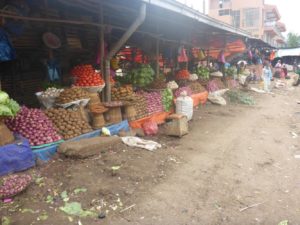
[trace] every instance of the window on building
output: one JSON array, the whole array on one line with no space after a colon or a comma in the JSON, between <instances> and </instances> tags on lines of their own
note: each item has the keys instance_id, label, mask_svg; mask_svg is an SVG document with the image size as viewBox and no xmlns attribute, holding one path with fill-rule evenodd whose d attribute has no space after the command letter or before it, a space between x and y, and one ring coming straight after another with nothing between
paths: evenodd
<instances>
[{"instance_id":1,"label":"window on building","mask_svg":"<svg viewBox=\"0 0 300 225\"><path fill-rule=\"evenodd\" d=\"M223 8L224 4L228 3L232 0L219 0L219 8Z\"/></svg>"},{"instance_id":2,"label":"window on building","mask_svg":"<svg viewBox=\"0 0 300 225\"><path fill-rule=\"evenodd\" d=\"M259 8L246 8L248 9L244 9L244 13L243 26L246 27L259 27L260 12Z\"/></svg>"},{"instance_id":3,"label":"window on building","mask_svg":"<svg viewBox=\"0 0 300 225\"><path fill-rule=\"evenodd\" d=\"M240 10L234 10L231 12L232 18L232 25L237 28L240 28Z\"/></svg>"},{"instance_id":4,"label":"window on building","mask_svg":"<svg viewBox=\"0 0 300 225\"><path fill-rule=\"evenodd\" d=\"M223 10L219 10L219 16L221 16L230 15L231 11L230 9L225 9Z\"/></svg>"}]
</instances>

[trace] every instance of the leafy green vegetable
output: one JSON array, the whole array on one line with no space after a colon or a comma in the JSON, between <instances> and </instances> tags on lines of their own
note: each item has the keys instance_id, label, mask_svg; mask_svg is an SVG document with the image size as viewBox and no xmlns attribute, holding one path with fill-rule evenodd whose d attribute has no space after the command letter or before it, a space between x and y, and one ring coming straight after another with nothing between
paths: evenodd
<instances>
[{"instance_id":1,"label":"leafy green vegetable","mask_svg":"<svg viewBox=\"0 0 300 225\"><path fill-rule=\"evenodd\" d=\"M151 67L150 65L144 64L140 64L135 68L133 69L126 75L129 76L132 82L132 84L138 87L144 87L148 85L153 81L155 72L154 71Z\"/></svg>"},{"instance_id":2,"label":"leafy green vegetable","mask_svg":"<svg viewBox=\"0 0 300 225\"><path fill-rule=\"evenodd\" d=\"M74 193L77 194L82 192L86 192L88 190L85 188L78 188L74 190Z\"/></svg>"},{"instance_id":3,"label":"leafy green vegetable","mask_svg":"<svg viewBox=\"0 0 300 225\"><path fill-rule=\"evenodd\" d=\"M195 73L199 76L197 77L201 78L205 80L208 80L210 75L210 72L208 68L202 67L197 67L195 71Z\"/></svg>"},{"instance_id":4,"label":"leafy green vegetable","mask_svg":"<svg viewBox=\"0 0 300 225\"><path fill-rule=\"evenodd\" d=\"M9 98L8 94L6 92L0 91L0 116L15 116L20 109L20 107L17 102Z\"/></svg>"},{"instance_id":5,"label":"leafy green vegetable","mask_svg":"<svg viewBox=\"0 0 300 225\"><path fill-rule=\"evenodd\" d=\"M165 111L168 112L170 111L173 104L173 94L171 89L165 89L163 92L162 97L162 101L164 108Z\"/></svg>"},{"instance_id":6,"label":"leafy green vegetable","mask_svg":"<svg viewBox=\"0 0 300 225\"><path fill-rule=\"evenodd\" d=\"M7 106L6 105L0 104L0 116L13 116L12 110Z\"/></svg>"},{"instance_id":7,"label":"leafy green vegetable","mask_svg":"<svg viewBox=\"0 0 300 225\"><path fill-rule=\"evenodd\" d=\"M64 206L60 207L59 209L69 215L72 215L82 217L92 216L96 216L98 215L94 212L86 210L83 210L81 204L78 202L74 202L68 203L66 202Z\"/></svg>"},{"instance_id":8,"label":"leafy green vegetable","mask_svg":"<svg viewBox=\"0 0 300 225\"><path fill-rule=\"evenodd\" d=\"M238 91L228 91L227 90L226 95L229 99L231 102L241 104L250 105L254 105L255 103L254 99L250 96L246 94L242 93Z\"/></svg>"},{"instance_id":9,"label":"leafy green vegetable","mask_svg":"<svg viewBox=\"0 0 300 225\"><path fill-rule=\"evenodd\" d=\"M0 91L0 104L4 104L8 101L9 97L9 96L6 92Z\"/></svg>"}]
</instances>

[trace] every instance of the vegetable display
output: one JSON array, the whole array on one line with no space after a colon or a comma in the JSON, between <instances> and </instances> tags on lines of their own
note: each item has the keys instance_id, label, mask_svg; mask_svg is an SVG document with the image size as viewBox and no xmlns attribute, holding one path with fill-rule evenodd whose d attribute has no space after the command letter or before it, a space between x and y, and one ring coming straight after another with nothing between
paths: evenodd
<instances>
[{"instance_id":1,"label":"vegetable display","mask_svg":"<svg viewBox=\"0 0 300 225\"><path fill-rule=\"evenodd\" d=\"M148 116L147 106L147 102L145 97L141 95L133 94L133 95L127 98L125 104L132 105L134 108L136 112L136 114L135 118L132 119L137 120L145 117Z\"/></svg>"},{"instance_id":2,"label":"vegetable display","mask_svg":"<svg viewBox=\"0 0 300 225\"><path fill-rule=\"evenodd\" d=\"M171 81L167 83L167 88L172 89L170 90L174 90L178 88L179 87L177 83L175 81Z\"/></svg>"},{"instance_id":3,"label":"vegetable display","mask_svg":"<svg viewBox=\"0 0 300 225\"><path fill-rule=\"evenodd\" d=\"M15 116L20 109L20 107L17 102L10 98L9 99L9 95L6 92L2 91L0 91L0 117L3 116L7 117L10 116Z\"/></svg>"},{"instance_id":4,"label":"vegetable display","mask_svg":"<svg viewBox=\"0 0 300 225\"><path fill-rule=\"evenodd\" d=\"M196 82L192 82L189 86L192 91L193 94L201 93L202 92L206 91L206 90L200 83Z\"/></svg>"},{"instance_id":5,"label":"vegetable display","mask_svg":"<svg viewBox=\"0 0 300 225\"><path fill-rule=\"evenodd\" d=\"M78 100L84 99L88 99L89 97L89 96L88 92L87 92L81 88L77 87L73 87L73 88L66 89L62 92L61 93L57 99L56 97L56 103L61 104L63 104Z\"/></svg>"},{"instance_id":6,"label":"vegetable display","mask_svg":"<svg viewBox=\"0 0 300 225\"><path fill-rule=\"evenodd\" d=\"M153 81L155 72L154 71L149 64L141 64L136 68L133 69L126 75L130 77L132 82L134 86L140 87L144 87L148 85Z\"/></svg>"},{"instance_id":7,"label":"vegetable display","mask_svg":"<svg viewBox=\"0 0 300 225\"><path fill-rule=\"evenodd\" d=\"M76 66L72 69L71 74L76 77L76 79L75 86L88 87L96 86L100 86L104 85L104 81L100 73L96 72L92 66L93 65L80 65Z\"/></svg>"},{"instance_id":8,"label":"vegetable display","mask_svg":"<svg viewBox=\"0 0 300 225\"><path fill-rule=\"evenodd\" d=\"M237 68L235 67L230 67L225 70L225 74L228 76L232 76L233 77L235 75L237 75Z\"/></svg>"},{"instance_id":9,"label":"vegetable display","mask_svg":"<svg viewBox=\"0 0 300 225\"><path fill-rule=\"evenodd\" d=\"M147 110L148 114L152 114L158 112L163 112L162 97L160 92L146 92L142 91L138 93L146 98L147 106Z\"/></svg>"},{"instance_id":10,"label":"vegetable display","mask_svg":"<svg viewBox=\"0 0 300 225\"><path fill-rule=\"evenodd\" d=\"M180 87L180 88L176 90L174 94L177 99L184 90L187 94L187 96L191 96L192 94L192 89L191 91L190 87Z\"/></svg>"},{"instance_id":11,"label":"vegetable display","mask_svg":"<svg viewBox=\"0 0 300 225\"><path fill-rule=\"evenodd\" d=\"M210 76L210 72L208 68L202 67L197 67L195 73L198 75L199 79L208 80Z\"/></svg>"},{"instance_id":12,"label":"vegetable display","mask_svg":"<svg viewBox=\"0 0 300 225\"><path fill-rule=\"evenodd\" d=\"M190 74L188 70L184 69L183 69L179 71L178 71L176 75L176 80L189 80L190 76Z\"/></svg>"},{"instance_id":13,"label":"vegetable display","mask_svg":"<svg viewBox=\"0 0 300 225\"><path fill-rule=\"evenodd\" d=\"M83 119L79 111L75 111L68 109L64 109L61 108L57 109L50 109L45 111L45 113L51 120L55 126L58 133L66 140L80 135L92 131L92 129L89 124L85 121Z\"/></svg>"},{"instance_id":14,"label":"vegetable display","mask_svg":"<svg viewBox=\"0 0 300 225\"><path fill-rule=\"evenodd\" d=\"M31 183L32 179L30 175L22 174L24 175L11 175L3 179L0 183L1 184L3 184L0 187L0 199L10 198L25 190L29 185Z\"/></svg>"},{"instance_id":15,"label":"vegetable display","mask_svg":"<svg viewBox=\"0 0 300 225\"><path fill-rule=\"evenodd\" d=\"M173 105L173 93L171 89L165 89L162 94L162 102L164 109L164 111L169 112L171 109Z\"/></svg>"},{"instance_id":16,"label":"vegetable display","mask_svg":"<svg viewBox=\"0 0 300 225\"><path fill-rule=\"evenodd\" d=\"M209 81L207 87L207 88L209 92L213 92L221 89L225 89L226 88L224 84L220 79L216 78L214 79Z\"/></svg>"},{"instance_id":17,"label":"vegetable display","mask_svg":"<svg viewBox=\"0 0 300 225\"><path fill-rule=\"evenodd\" d=\"M6 124L9 129L20 134L29 140L30 145L37 146L54 142L61 140L61 138L56 131L55 127L49 119L44 113L44 112L39 109L30 109L24 106L23 106L19 112L14 118L10 118L5 121Z\"/></svg>"},{"instance_id":18,"label":"vegetable display","mask_svg":"<svg viewBox=\"0 0 300 225\"><path fill-rule=\"evenodd\" d=\"M116 88L117 87L112 88L111 92L112 100L114 101L118 100L122 100L129 96L131 96L133 93L133 89L131 85L127 85L122 87Z\"/></svg>"},{"instance_id":19,"label":"vegetable display","mask_svg":"<svg viewBox=\"0 0 300 225\"><path fill-rule=\"evenodd\" d=\"M51 88L47 88L46 91L42 92L41 93L40 97L43 98L54 98L58 97L63 90L64 89L58 89L54 87L49 87Z\"/></svg>"},{"instance_id":20,"label":"vegetable display","mask_svg":"<svg viewBox=\"0 0 300 225\"><path fill-rule=\"evenodd\" d=\"M150 89L166 89L167 87L167 85L164 78L162 77L156 79L147 87Z\"/></svg>"}]
</instances>

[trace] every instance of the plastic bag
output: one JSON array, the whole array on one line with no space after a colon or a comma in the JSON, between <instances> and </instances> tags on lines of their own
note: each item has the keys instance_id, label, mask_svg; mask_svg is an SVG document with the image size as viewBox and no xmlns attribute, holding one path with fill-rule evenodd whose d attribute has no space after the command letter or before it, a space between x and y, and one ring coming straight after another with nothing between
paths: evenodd
<instances>
[{"instance_id":1,"label":"plastic bag","mask_svg":"<svg viewBox=\"0 0 300 225\"><path fill-rule=\"evenodd\" d=\"M19 136L18 136L15 142L12 144L7 145L0 147L0 176L2 176L11 173L25 170L34 166L35 164L35 158L33 153L30 147L28 140Z\"/></svg>"},{"instance_id":2,"label":"plastic bag","mask_svg":"<svg viewBox=\"0 0 300 225\"><path fill-rule=\"evenodd\" d=\"M9 61L15 59L16 57L15 49L13 47L9 39L7 34L4 30L0 28L0 62Z\"/></svg>"},{"instance_id":3,"label":"plastic bag","mask_svg":"<svg viewBox=\"0 0 300 225\"><path fill-rule=\"evenodd\" d=\"M148 135L156 135L158 132L158 126L156 122L154 121L148 121L146 122L142 125L142 129L143 128L145 134Z\"/></svg>"}]
</instances>

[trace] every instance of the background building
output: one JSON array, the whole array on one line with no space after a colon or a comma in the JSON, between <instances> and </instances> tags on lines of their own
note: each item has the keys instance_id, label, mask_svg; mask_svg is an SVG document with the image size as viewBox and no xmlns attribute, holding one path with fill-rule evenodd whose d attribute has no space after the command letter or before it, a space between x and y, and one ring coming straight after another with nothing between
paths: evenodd
<instances>
[{"instance_id":1,"label":"background building","mask_svg":"<svg viewBox=\"0 0 300 225\"><path fill-rule=\"evenodd\" d=\"M275 47L285 47L285 41L282 32L286 31L285 25L281 22L279 22L280 18L280 13L275 5L268 5L264 3L264 0L253 0L249 1L237 0L210 0L209 9L209 16L229 24L237 28L243 29L251 33L255 37L263 40L271 45Z\"/></svg>"}]
</instances>

